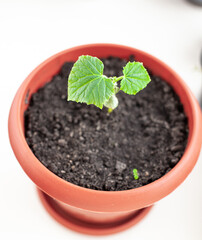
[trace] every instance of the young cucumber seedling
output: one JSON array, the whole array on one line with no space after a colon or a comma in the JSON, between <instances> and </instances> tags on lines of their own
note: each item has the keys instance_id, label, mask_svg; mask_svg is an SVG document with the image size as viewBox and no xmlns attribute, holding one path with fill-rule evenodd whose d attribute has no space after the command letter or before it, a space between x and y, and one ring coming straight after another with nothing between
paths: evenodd
<instances>
[{"instance_id":1,"label":"young cucumber seedling","mask_svg":"<svg viewBox=\"0 0 202 240\"><path fill-rule=\"evenodd\" d=\"M144 67L142 63L138 62L128 62L123 69L123 76L117 77L108 77L103 74L104 65L103 65L102 61L95 57L85 55L80 56L73 66L69 76L68 83L68 100L89 104L93 104L102 109L103 105L107 107L109 112L115 109L118 105L118 100L116 94L121 90L127 94L134 95L147 86L147 84L151 81L149 75L147 71ZM116 84L120 80L120 87Z\"/></svg>"}]
</instances>

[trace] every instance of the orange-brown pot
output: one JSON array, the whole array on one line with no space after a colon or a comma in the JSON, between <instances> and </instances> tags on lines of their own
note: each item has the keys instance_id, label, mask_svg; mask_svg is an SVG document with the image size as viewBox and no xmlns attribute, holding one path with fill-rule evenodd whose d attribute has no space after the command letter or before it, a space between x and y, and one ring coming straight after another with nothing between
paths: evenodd
<instances>
[{"instance_id":1,"label":"orange-brown pot","mask_svg":"<svg viewBox=\"0 0 202 240\"><path fill-rule=\"evenodd\" d=\"M45 207L55 219L70 229L84 233L96 235L101 235L114 233L125 229L133 225L146 215L153 204L170 193L183 182L194 166L197 160L200 151L202 140L202 114L196 99L181 78L171 69L165 64L156 58L142 51L129 47L111 44L90 44L69 49L59 53L51 57L37 67L26 79L20 87L15 97L11 107L9 118L9 133L11 145L18 161L26 173L33 181L37 185L40 198ZM160 76L172 86L180 98L188 117L189 131L188 143L184 154L179 162L169 173L157 180L145 186L136 189L112 192L87 189L70 183L60 178L47 169L34 155L26 142L24 134L24 112L28 106L31 95L35 92L47 82L51 80L54 75L58 73L61 67L65 61L76 61L79 56L86 54L103 58L111 55L126 59L129 55L134 54L137 60L144 63L145 66L152 70L153 73Z\"/></svg>"}]
</instances>

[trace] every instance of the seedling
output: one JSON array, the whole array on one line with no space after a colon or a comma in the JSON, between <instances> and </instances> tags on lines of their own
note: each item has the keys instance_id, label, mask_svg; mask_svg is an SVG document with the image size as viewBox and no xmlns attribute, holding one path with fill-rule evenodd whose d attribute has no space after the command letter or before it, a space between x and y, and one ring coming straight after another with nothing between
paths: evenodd
<instances>
[{"instance_id":1,"label":"seedling","mask_svg":"<svg viewBox=\"0 0 202 240\"><path fill-rule=\"evenodd\" d=\"M123 76L117 77L108 77L103 74L104 65L98 58L86 55L82 55L78 59L73 66L69 76L68 83L68 101L74 101L88 104L93 104L101 109L103 108L103 106L107 107L109 112L115 109L118 105L118 100L116 94L121 90L126 93L130 95L134 95L147 86L147 84L151 81L149 75L147 71L144 67L142 63L138 62L128 62L123 69ZM120 80L120 87L116 84Z\"/></svg>"},{"instance_id":2,"label":"seedling","mask_svg":"<svg viewBox=\"0 0 202 240\"><path fill-rule=\"evenodd\" d=\"M138 171L137 169L133 169L133 175L135 180L137 180L139 178Z\"/></svg>"}]
</instances>

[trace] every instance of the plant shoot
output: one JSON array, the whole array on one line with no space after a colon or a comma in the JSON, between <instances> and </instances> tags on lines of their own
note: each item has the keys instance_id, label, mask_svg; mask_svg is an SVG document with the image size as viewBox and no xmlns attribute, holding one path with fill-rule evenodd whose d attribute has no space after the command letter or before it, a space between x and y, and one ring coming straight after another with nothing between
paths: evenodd
<instances>
[{"instance_id":1,"label":"plant shoot","mask_svg":"<svg viewBox=\"0 0 202 240\"><path fill-rule=\"evenodd\" d=\"M78 59L73 66L68 79L68 101L74 101L88 104L93 104L101 109L103 108L103 106L107 107L109 112L115 109L118 105L118 100L116 94L121 90L127 94L134 95L147 86L147 84L151 81L149 75L147 71L144 67L142 63L138 62L128 62L123 69L123 76L115 77L108 77L103 74L104 66L101 60L100 61L97 57L93 57L88 55L81 55ZM120 81L119 86L117 83Z\"/></svg>"}]
</instances>

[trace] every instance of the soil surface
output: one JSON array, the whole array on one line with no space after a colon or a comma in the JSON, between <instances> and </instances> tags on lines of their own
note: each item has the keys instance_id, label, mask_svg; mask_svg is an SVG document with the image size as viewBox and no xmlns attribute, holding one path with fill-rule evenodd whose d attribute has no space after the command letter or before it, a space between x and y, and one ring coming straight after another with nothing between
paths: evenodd
<instances>
[{"instance_id":1,"label":"soil surface","mask_svg":"<svg viewBox=\"0 0 202 240\"><path fill-rule=\"evenodd\" d=\"M151 81L147 87L135 96L131 96L121 92L117 94L119 101L119 106L109 115L106 108L102 110L94 106L72 102L67 102L67 79L73 63L65 63L59 74L32 96L29 107L25 113L25 133L28 144L35 155L48 169L60 177L74 184L91 189L111 191L124 190L135 188L148 184L158 179L171 170L178 162L183 154L187 143L188 131L187 119L183 111L183 107L173 89L158 76L153 76L151 72ZM104 74L108 76L118 76L122 75L122 68L127 62L118 58L110 57L102 60L105 66L105 70ZM133 174L134 167L138 170L139 179L135 180Z\"/></svg>"}]
</instances>

